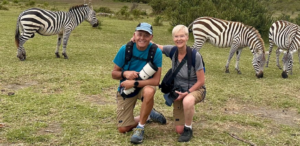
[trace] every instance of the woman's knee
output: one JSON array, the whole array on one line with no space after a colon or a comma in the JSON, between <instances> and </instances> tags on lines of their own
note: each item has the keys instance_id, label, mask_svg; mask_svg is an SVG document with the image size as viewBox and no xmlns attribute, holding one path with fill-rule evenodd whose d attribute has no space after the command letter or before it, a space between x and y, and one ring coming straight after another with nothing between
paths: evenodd
<instances>
[{"instance_id":1,"label":"woman's knee","mask_svg":"<svg viewBox=\"0 0 300 146\"><path fill-rule=\"evenodd\" d=\"M183 100L183 106L190 106L195 104L195 100L196 100L194 96L192 95L187 95Z\"/></svg>"}]
</instances>

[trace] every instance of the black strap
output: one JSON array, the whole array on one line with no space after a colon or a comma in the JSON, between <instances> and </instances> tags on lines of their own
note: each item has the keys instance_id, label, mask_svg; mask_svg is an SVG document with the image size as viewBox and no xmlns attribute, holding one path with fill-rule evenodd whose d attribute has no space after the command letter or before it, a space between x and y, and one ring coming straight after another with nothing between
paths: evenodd
<instances>
[{"instance_id":1,"label":"black strap","mask_svg":"<svg viewBox=\"0 0 300 146\"><path fill-rule=\"evenodd\" d=\"M182 60L181 62L176 69L172 74L171 80L173 80L181 68L185 63L187 59L187 54Z\"/></svg>"}]
</instances>

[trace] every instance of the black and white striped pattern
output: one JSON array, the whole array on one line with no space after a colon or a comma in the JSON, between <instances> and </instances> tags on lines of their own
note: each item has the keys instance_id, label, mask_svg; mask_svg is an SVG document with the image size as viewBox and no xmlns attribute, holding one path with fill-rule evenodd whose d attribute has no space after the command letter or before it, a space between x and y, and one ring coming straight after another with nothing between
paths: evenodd
<instances>
[{"instance_id":1,"label":"black and white striped pattern","mask_svg":"<svg viewBox=\"0 0 300 146\"><path fill-rule=\"evenodd\" d=\"M81 23L85 20L89 22L93 27L97 27L99 23L96 17L96 14L90 5L84 4L85 5L80 5L70 8L68 12L60 12L62 11L55 12L41 9L37 8L32 8L24 11L19 15L16 28L15 37L15 41L18 49L18 53L17 57L22 61L26 59L26 52L23 46L26 41L30 38L34 37L35 33L39 33L41 35L48 36L58 34L57 48L55 53L57 57L60 57L59 52L59 48L61 44L61 40L63 39L63 51L62 53L65 59L69 58L66 53L66 48L69 37L73 29L74 29Z\"/></svg>"},{"instance_id":2,"label":"black and white striped pattern","mask_svg":"<svg viewBox=\"0 0 300 146\"><path fill-rule=\"evenodd\" d=\"M280 52L284 52L283 61L283 70L282 77L284 78L288 78L287 74L290 72L292 75L293 59L293 53L297 52L298 49L300 45L300 30L298 25L292 23L287 21L280 20L273 23L269 30L269 44L270 42L269 54L266 65L266 67L268 67L270 55L271 55L272 49L274 44L278 47L276 51L276 64L280 70L282 68L281 67L279 63L279 58ZM298 51L299 63L300 61L300 51Z\"/></svg>"},{"instance_id":3,"label":"black and white striped pattern","mask_svg":"<svg viewBox=\"0 0 300 146\"><path fill-rule=\"evenodd\" d=\"M256 72L256 76L259 78L263 77L263 70L265 62L265 56L264 43L258 31L254 28L250 26L244 25L243 23L239 22L228 21L210 17L200 17L193 22L189 25L189 29L192 27L194 38L194 43L193 47L198 50L200 50L204 43L207 41L214 45L218 47L231 47L230 53L225 67L228 74L229 70L229 65L230 61L236 51L237 55L235 68L240 74L239 65L239 61L242 49L248 46L253 54L253 60L252 64Z\"/></svg>"}]
</instances>

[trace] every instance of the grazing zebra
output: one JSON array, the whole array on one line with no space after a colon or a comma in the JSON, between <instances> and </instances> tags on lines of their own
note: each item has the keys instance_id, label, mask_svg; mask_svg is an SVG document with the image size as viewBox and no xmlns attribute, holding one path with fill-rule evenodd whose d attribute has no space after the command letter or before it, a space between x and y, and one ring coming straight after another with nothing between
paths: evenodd
<instances>
[{"instance_id":1,"label":"grazing zebra","mask_svg":"<svg viewBox=\"0 0 300 146\"><path fill-rule=\"evenodd\" d=\"M242 50L244 47L249 46L251 51L253 55L253 59L252 63L255 71L258 78L263 78L263 69L265 62L265 56L264 43L258 31L254 28L250 26L244 25L243 23L239 22L228 21L210 17L200 17L190 24L188 28L190 29L192 27L194 38L194 43L193 47L199 51L205 42L207 41L214 45L218 47L231 47L231 48L225 69L226 69L225 73L229 73L229 65L230 61L236 51L237 56L236 61L235 68L240 75L241 73L239 67L239 61Z\"/></svg>"},{"instance_id":2,"label":"grazing zebra","mask_svg":"<svg viewBox=\"0 0 300 146\"><path fill-rule=\"evenodd\" d=\"M282 77L287 79L289 71L292 75L293 59L293 53L295 53L298 49L300 45L300 30L298 25L292 23L287 21L280 20L273 23L269 30L269 44L270 42L269 54L266 65L266 67L268 67L270 55L271 55L272 49L274 44L278 47L276 51L276 64L279 69L282 69L279 63L279 58L280 52L284 52L283 60L282 60L284 64L283 67ZM299 63L300 61L300 51L298 51Z\"/></svg>"},{"instance_id":3,"label":"grazing zebra","mask_svg":"<svg viewBox=\"0 0 300 146\"><path fill-rule=\"evenodd\" d=\"M82 5L74 6L70 8L68 12L60 12L62 11L55 12L41 9L37 8L32 8L24 11L19 15L16 28L15 37L15 41L18 49L18 53L17 57L22 61L26 59L26 52L23 46L26 41L30 38L33 38L36 33L47 36L58 34L57 48L55 53L58 58L60 57L59 52L59 48L61 44L61 40L63 39L63 50L62 54L66 60L68 57L66 52L66 48L69 37L72 30L85 20L89 22L93 27L97 27L99 23L96 17L96 13L95 12L90 4L84 4ZM21 28L21 33L20 31Z\"/></svg>"}]
</instances>

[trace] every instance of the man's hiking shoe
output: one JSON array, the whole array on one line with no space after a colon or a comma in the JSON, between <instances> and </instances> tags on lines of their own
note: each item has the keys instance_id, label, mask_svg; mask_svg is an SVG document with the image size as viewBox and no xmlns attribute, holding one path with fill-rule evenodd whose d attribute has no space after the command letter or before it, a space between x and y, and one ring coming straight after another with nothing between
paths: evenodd
<instances>
[{"instance_id":1,"label":"man's hiking shoe","mask_svg":"<svg viewBox=\"0 0 300 146\"><path fill-rule=\"evenodd\" d=\"M150 119L155 122L157 122L161 124L166 124L166 119L163 114L157 111L153 108L151 111L150 115Z\"/></svg>"},{"instance_id":2,"label":"man's hiking shoe","mask_svg":"<svg viewBox=\"0 0 300 146\"><path fill-rule=\"evenodd\" d=\"M190 141L190 140L192 137L193 133L192 129L184 126L184 131L181 135L178 140L178 142L186 142Z\"/></svg>"},{"instance_id":3,"label":"man's hiking shoe","mask_svg":"<svg viewBox=\"0 0 300 146\"><path fill-rule=\"evenodd\" d=\"M131 143L135 144L139 144L143 142L144 130L144 128L137 126L137 127L133 129L133 134L131 138Z\"/></svg>"}]
</instances>

